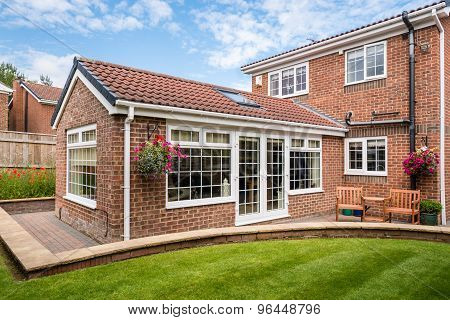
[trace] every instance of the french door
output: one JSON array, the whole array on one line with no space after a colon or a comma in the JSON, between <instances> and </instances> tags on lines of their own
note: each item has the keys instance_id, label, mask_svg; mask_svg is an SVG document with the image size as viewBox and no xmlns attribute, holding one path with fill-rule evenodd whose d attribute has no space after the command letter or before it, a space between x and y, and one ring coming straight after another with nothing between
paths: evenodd
<instances>
[{"instance_id":1,"label":"french door","mask_svg":"<svg viewBox=\"0 0 450 320\"><path fill-rule=\"evenodd\" d=\"M273 219L278 217L287 216L287 211L286 158L286 139L282 136L276 136L259 134L239 133L237 137L237 162L238 196L236 220L236 225L240 225Z\"/></svg>"}]
</instances>

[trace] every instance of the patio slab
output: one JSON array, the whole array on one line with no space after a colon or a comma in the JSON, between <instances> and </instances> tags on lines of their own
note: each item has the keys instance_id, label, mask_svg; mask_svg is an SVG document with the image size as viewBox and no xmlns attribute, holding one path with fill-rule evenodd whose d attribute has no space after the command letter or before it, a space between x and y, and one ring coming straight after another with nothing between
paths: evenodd
<instances>
[{"instance_id":1,"label":"patio slab","mask_svg":"<svg viewBox=\"0 0 450 320\"><path fill-rule=\"evenodd\" d=\"M12 218L52 253L57 253L77 249L98 245L96 241L83 234L60 220L51 212L38 212L34 213L28 213L12 215Z\"/></svg>"}]
</instances>

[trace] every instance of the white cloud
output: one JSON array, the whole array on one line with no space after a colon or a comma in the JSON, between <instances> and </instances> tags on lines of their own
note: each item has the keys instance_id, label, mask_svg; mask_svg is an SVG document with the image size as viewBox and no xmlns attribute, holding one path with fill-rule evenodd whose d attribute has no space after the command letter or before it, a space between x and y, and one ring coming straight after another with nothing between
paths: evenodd
<instances>
[{"instance_id":1,"label":"white cloud","mask_svg":"<svg viewBox=\"0 0 450 320\"><path fill-rule=\"evenodd\" d=\"M31 49L23 51L14 51L4 55L0 55L0 61L5 62L9 62L15 65L20 72L24 73L27 79L38 81L41 74L48 75L52 79L54 87L55 86L63 87L66 81L72 65L75 54L71 54L59 56L40 51Z\"/></svg>"},{"instance_id":2,"label":"white cloud","mask_svg":"<svg viewBox=\"0 0 450 320\"><path fill-rule=\"evenodd\" d=\"M256 3L243 0L220 0L221 6L213 5L204 9L192 11L195 21L200 29L212 35L216 43L211 49L211 43L205 51L210 65L225 69L238 67L252 60L299 46L308 43L310 39L318 40L399 13L406 9L413 9L422 5L424 0L399 0L394 3L389 0L342 0L338 1L318 0L314 1L308 0L266 0Z\"/></svg>"},{"instance_id":3,"label":"white cloud","mask_svg":"<svg viewBox=\"0 0 450 320\"><path fill-rule=\"evenodd\" d=\"M114 5L110 5L103 1L75 0L10 0L6 4L0 4L0 10L2 13L2 20L0 23L6 26L19 26L36 27L34 23L46 29L54 29L60 32L69 30L79 32L86 34L93 32L111 32L128 31L161 25L173 33L177 31L172 20L174 12L166 0L138 0L122 1Z\"/></svg>"}]
</instances>

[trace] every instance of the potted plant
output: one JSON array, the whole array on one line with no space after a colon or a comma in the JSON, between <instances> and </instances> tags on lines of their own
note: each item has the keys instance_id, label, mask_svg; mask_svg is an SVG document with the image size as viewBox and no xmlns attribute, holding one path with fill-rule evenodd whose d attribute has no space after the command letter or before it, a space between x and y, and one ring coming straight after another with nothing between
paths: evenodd
<instances>
[{"instance_id":1,"label":"potted plant","mask_svg":"<svg viewBox=\"0 0 450 320\"><path fill-rule=\"evenodd\" d=\"M441 213L442 207L441 203L437 201L433 200L422 200L420 203L420 223L426 225L437 225L438 223L438 215Z\"/></svg>"},{"instance_id":2,"label":"potted plant","mask_svg":"<svg viewBox=\"0 0 450 320\"><path fill-rule=\"evenodd\" d=\"M429 148L426 146L422 146L424 147L419 148L414 152L410 153L408 157L403 161L403 168L405 173L411 176L428 175L432 175L437 172L437 167L439 163L439 156L434 148Z\"/></svg>"},{"instance_id":3,"label":"potted plant","mask_svg":"<svg viewBox=\"0 0 450 320\"><path fill-rule=\"evenodd\" d=\"M147 178L155 178L163 174L166 174L173 171L172 169L174 158L186 158L187 156L182 153L182 149L178 146L173 146L170 142L166 141L164 137L157 134L153 141L147 141L134 148L135 155L134 160L137 161L137 171L143 176Z\"/></svg>"}]
</instances>

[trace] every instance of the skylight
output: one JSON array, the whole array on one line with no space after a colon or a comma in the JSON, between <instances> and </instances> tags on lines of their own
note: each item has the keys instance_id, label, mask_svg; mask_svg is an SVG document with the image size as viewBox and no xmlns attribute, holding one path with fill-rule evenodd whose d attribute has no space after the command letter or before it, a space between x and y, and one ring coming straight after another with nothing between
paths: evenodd
<instances>
[{"instance_id":1,"label":"skylight","mask_svg":"<svg viewBox=\"0 0 450 320\"><path fill-rule=\"evenodd\" d=\"M237 104L252 107L260 107L257 103L252 100L249 99L237 92L221 89L215 89L219 92L234 102L239 103Z\"/></svg>"}]
</instances>

